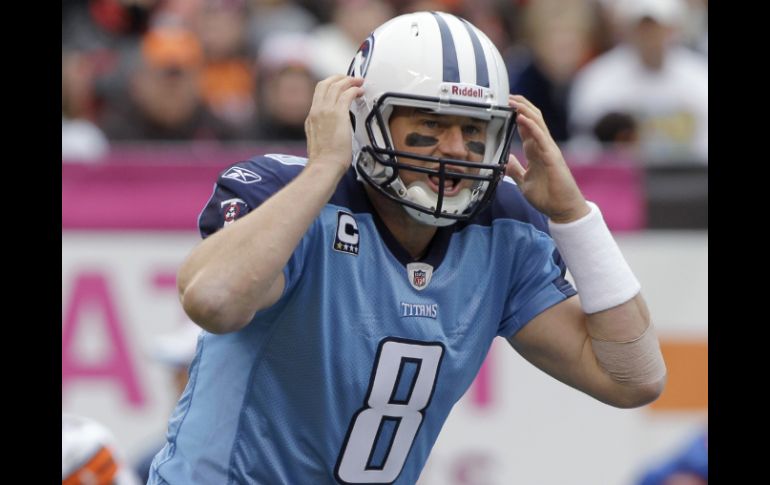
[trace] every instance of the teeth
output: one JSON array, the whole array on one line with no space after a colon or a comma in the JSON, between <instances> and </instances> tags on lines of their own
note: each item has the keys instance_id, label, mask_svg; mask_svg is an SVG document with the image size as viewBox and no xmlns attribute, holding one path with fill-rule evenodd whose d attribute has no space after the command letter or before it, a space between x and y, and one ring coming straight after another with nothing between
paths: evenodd
<instances>
[{"instance_id":1,"label":"teeth","mask_svg":"<svg viewBox=\"0 0 770 485\"><path fill-rule=\"evenodd\" d=\"M449 190L453 189L457 182L455 179L445 178L445 190ZM439 181L440 181L439 177L435 176L431 176L430 179L436 186L439 186Z\"/></svg>"}]
</instances>

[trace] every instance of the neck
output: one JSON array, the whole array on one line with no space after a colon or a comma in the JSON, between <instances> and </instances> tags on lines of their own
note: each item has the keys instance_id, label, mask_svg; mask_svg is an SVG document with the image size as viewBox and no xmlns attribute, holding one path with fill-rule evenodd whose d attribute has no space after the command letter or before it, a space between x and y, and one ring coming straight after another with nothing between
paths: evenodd
<instances>
[{"instance_id":1,"label":"neck","mask_svg":"<svg viewBox=\"0 0 770 485\"><path fill-rule=\"evenodd\" d=\"M424 256L430 242L437 231L437 227L420 223L409 215L400 204L388 199L364 182L365 189L373 206L388 229L401 246L416 260Z\"/></svg>"}]
</instances>

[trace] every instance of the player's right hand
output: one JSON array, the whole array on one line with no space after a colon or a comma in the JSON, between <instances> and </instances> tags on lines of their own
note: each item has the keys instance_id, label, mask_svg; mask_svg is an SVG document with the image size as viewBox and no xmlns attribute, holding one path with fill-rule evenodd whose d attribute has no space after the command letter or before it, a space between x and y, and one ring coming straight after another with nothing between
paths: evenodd
<instances>
[{"instance_id":1,"label":"player's right hand","mask_svg":"<svg viewBox=\"0 0 770 485\"><path fill-rule=\"evenodd\" d=\"M309 113L305 121L305 130L307 139L308 165L322 164L330 169L334 168L341 177L349 167L352 160L352 130L349 113L349 108L353 100L363 94L363 78L356 78L344 75L333 75L319 82L316 86L312 103Z\"/></svg>"}]
</instances>

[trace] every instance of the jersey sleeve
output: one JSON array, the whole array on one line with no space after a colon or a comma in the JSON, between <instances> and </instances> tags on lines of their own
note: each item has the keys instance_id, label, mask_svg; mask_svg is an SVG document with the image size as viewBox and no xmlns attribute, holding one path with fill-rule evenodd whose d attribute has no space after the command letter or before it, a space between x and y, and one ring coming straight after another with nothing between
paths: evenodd
<instances>
[{"instance_id":1,"label":"jersey sleeve","mask_svg":"<svg viewBox=\"0 0 770 485\"><path fill-rule=\"evenodd\" d=\"M204 239L217 231L241 218L258 207L292 180L304 168L304 158L281 155L266 155L239 162L229 167L218 176L212 194L200 214L198 220L200 234ZM285 295L295 284L301 272L307 240L315 224L314 223L295 249L283 271L286 282L284 291ZM270 232L269 226L262 229Z\"/></svg>"},{"instance_id":2,"label":"jersey sleeve","mask_svg":"<svg viewBox=\"0 0 770 485\"><path fill-rule=\"evenodd\" d=\"M201 236L204 239L225 226L246 215L251 209L242 196L236 191L232 190L218 181L215 185L213 192L206 205L199 216L198 223Z\"/></svg>"},{"instance_id":3,"label":"jersey sleeve","mask_svg":"<svg viewBox=\"0 0 770 485\"><path fill-rule=\"evenodd\" d=\"M266 155L239 162L229 167L219 175L212 194L199 216L199 229L204 239L223 227L234 222L261 204L291 181L303 168L305 159L279 155Z\"/></svg>"},{"instance_id":4,"label":"jersey sleeve","mask_svg":"<svg viewBox=\"0 0 770 485\"><path fill-rule=\"evenodd\" d=\"M481 217L485 219L487 224L496 218L512 219L530 224L536 229L546 234L550 235L547 217L532 206L523 195L517 185L511 178L506 176L500 184L488 209L482 213ZM554 246L552 256L554 262L560 269L562 279L566 274L566 266L559 252ZM565 279L564 283L568 284Z\"/></svg>"},{"instance_id":5,"label":"jersey sleeve","mask_svg":"<svg viewBox=\"0 0 770 485\"><path fill-rule=\"evenodd\" d=\"M540 313L554 305L576 294L575 288L563 277L564 273L555 256L559 256L552 239L542 231L531 229L526 237L522 237L516 245L517 249L514 256L520 262L514 266L513 283L503 313L503 317L498 332L501 337L510 338L533 318Z\"/></svg>"}]
</instances>

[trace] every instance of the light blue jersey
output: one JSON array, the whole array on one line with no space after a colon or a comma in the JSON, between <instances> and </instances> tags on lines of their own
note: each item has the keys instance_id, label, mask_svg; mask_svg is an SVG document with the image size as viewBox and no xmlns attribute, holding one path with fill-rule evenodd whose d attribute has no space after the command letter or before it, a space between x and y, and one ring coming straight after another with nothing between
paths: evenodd
<instances>
[{"instance_id":1,"label":"light blue jersey","mask_svg":"<svg viewBox=\"0 0 770 485\"><path fill-rule=\"evenodd\" d=\"M298 245L284 270L286 287L277 304L256 314L252 322L238 332L222 335L202 333L190 372L190 380L170 420L166 444L153 462L149 484L290 484L377 483L415 484L449 412L473 381L495 336L511 337L538 313L576 293L563 276L563 268L542 216L529 206L513 183L501 183L492 203L471 222L440 228L423 259L414 263L376 214L352 168ZM199 221L203 237L243 216L281 188L303 168L304 158L271 155L242 162L224 171Z\"/></svg>"}]
</instances>

